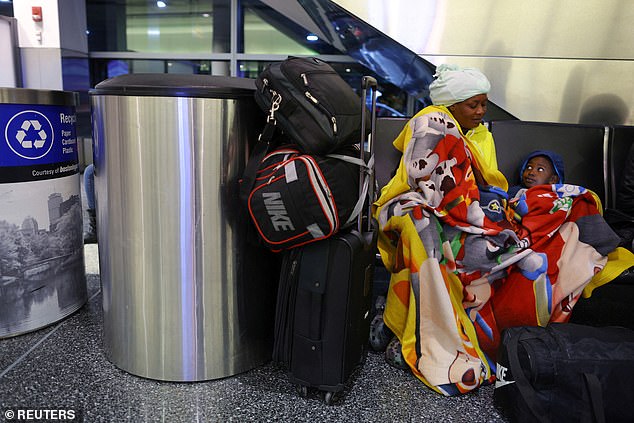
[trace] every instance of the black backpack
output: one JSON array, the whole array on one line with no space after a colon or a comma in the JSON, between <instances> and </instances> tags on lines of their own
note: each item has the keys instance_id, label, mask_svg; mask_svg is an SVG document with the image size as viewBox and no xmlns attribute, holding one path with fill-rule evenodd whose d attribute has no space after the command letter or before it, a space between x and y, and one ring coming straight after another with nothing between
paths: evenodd
<instances>
[{"instance_id":1,"label":"black backpack","mask_svg":"<svg viewBox=\"0 0 634 423\"><path fill-rule=\"evenodd\" d=\"M337 150L343 146L358 143L361 138L361 99L328 63L314 57L290 57L283 61L270 64L261 72L255 82L256 88L255 99L260 108L268 114L268 124L275 124L306 154L326 154Z\"/></svg>"},{"instance_id":2,"label":"black backpack","mask_svg":"<svg viewBox=\"0 0 634 423\"><path fill-rule=\"evenodd\" d=\"M516 422L634 422L634 331L623 327L594 327L569 323L552 323L545 327L522 326L505 329L498 352L494 398L495 403L507 417Z\"/></svg>"}]
</instances>

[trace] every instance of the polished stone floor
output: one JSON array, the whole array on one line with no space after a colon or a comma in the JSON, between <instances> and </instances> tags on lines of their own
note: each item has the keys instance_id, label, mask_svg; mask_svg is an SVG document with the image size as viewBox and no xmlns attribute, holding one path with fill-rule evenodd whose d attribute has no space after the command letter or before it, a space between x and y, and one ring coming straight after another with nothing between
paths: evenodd
<instances>
[{"instance_id":1,"label":"polished stone floor","mask_svg":"<svg viewBox=\"0 0 634 423\"><path fill-rule=\"evenodd\" d=\"M238 375L219 380L191 383L160 382L141 378L122 371L107 360L102 344L102 314L97 245L85 246L85 261L89 300L77 313L55 324L27 334L0 340L0 409L3 414L8 410L29 409L71 409L87 422L222 422L226 421L395 422L485 422L504 421L492 402L493 386L487 386L470 395L446 398L430 390L408 372L396 369L386 364L382 354L369 352L365 361L342 396L332 405L326 405L316 393L304 398L299 396L282 371L270 363Z\"/></svg>"}]
</instances>

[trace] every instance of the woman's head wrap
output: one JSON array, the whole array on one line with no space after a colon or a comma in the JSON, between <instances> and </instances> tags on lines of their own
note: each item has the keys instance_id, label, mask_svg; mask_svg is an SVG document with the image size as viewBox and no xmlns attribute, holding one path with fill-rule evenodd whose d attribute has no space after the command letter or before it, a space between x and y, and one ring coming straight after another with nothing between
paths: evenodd
<instances>
[{"instance_id":1,"label":"woman's head wrap","mask_svg":"<svg viewBox=\"0 0 634 423\"><path fill-rule=\"evenodd\" d=\"M435 75L436 79L429 85L430 93L430 97L434 105L449 106L470 98L476 95L488 93L491 87L490 83L486 76L476 68L461 68L456 65L449 65L443 64L438 66Z\"/></svg>"}]
</instances>

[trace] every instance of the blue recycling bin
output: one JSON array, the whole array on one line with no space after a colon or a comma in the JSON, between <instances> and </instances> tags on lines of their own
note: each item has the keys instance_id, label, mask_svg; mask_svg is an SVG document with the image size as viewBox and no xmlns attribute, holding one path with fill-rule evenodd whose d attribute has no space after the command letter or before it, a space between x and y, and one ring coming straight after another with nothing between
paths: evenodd
<instances>
[{"instance_id":1,"label":"blue recycling bin","mask_svg":"<svg viewBox=\"0 0 634 423\"><path fill-rule=\"evenodd\" d=\"M87 300L83 247L83 225L76 131L76 116L77 94L73 92L9 88L0 88L0 125L2 137L0 141L0 338L17 335L38 329L63 319L79 309Z\"/></svg>"}]
</instances>

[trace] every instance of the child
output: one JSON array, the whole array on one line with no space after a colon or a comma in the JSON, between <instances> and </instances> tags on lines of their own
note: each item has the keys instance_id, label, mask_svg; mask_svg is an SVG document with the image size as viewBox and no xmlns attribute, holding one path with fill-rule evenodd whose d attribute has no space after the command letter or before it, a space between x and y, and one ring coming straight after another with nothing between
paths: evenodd
<instances>
[{"instance_id":1,"label":"child","mask_svg":"<svg viewBox=\"0 0 634 423\"><path fill-rule=\"evenodd\" d=\"M529 154L524 161L520 169L520 185L512 186L509 190L509 198L515 197L518 192L523 189L527 189L539 185L561 184L564 183L564 163L562 157L553 152L544 150L538 150Z\"/></svg>"}]
</instances>

